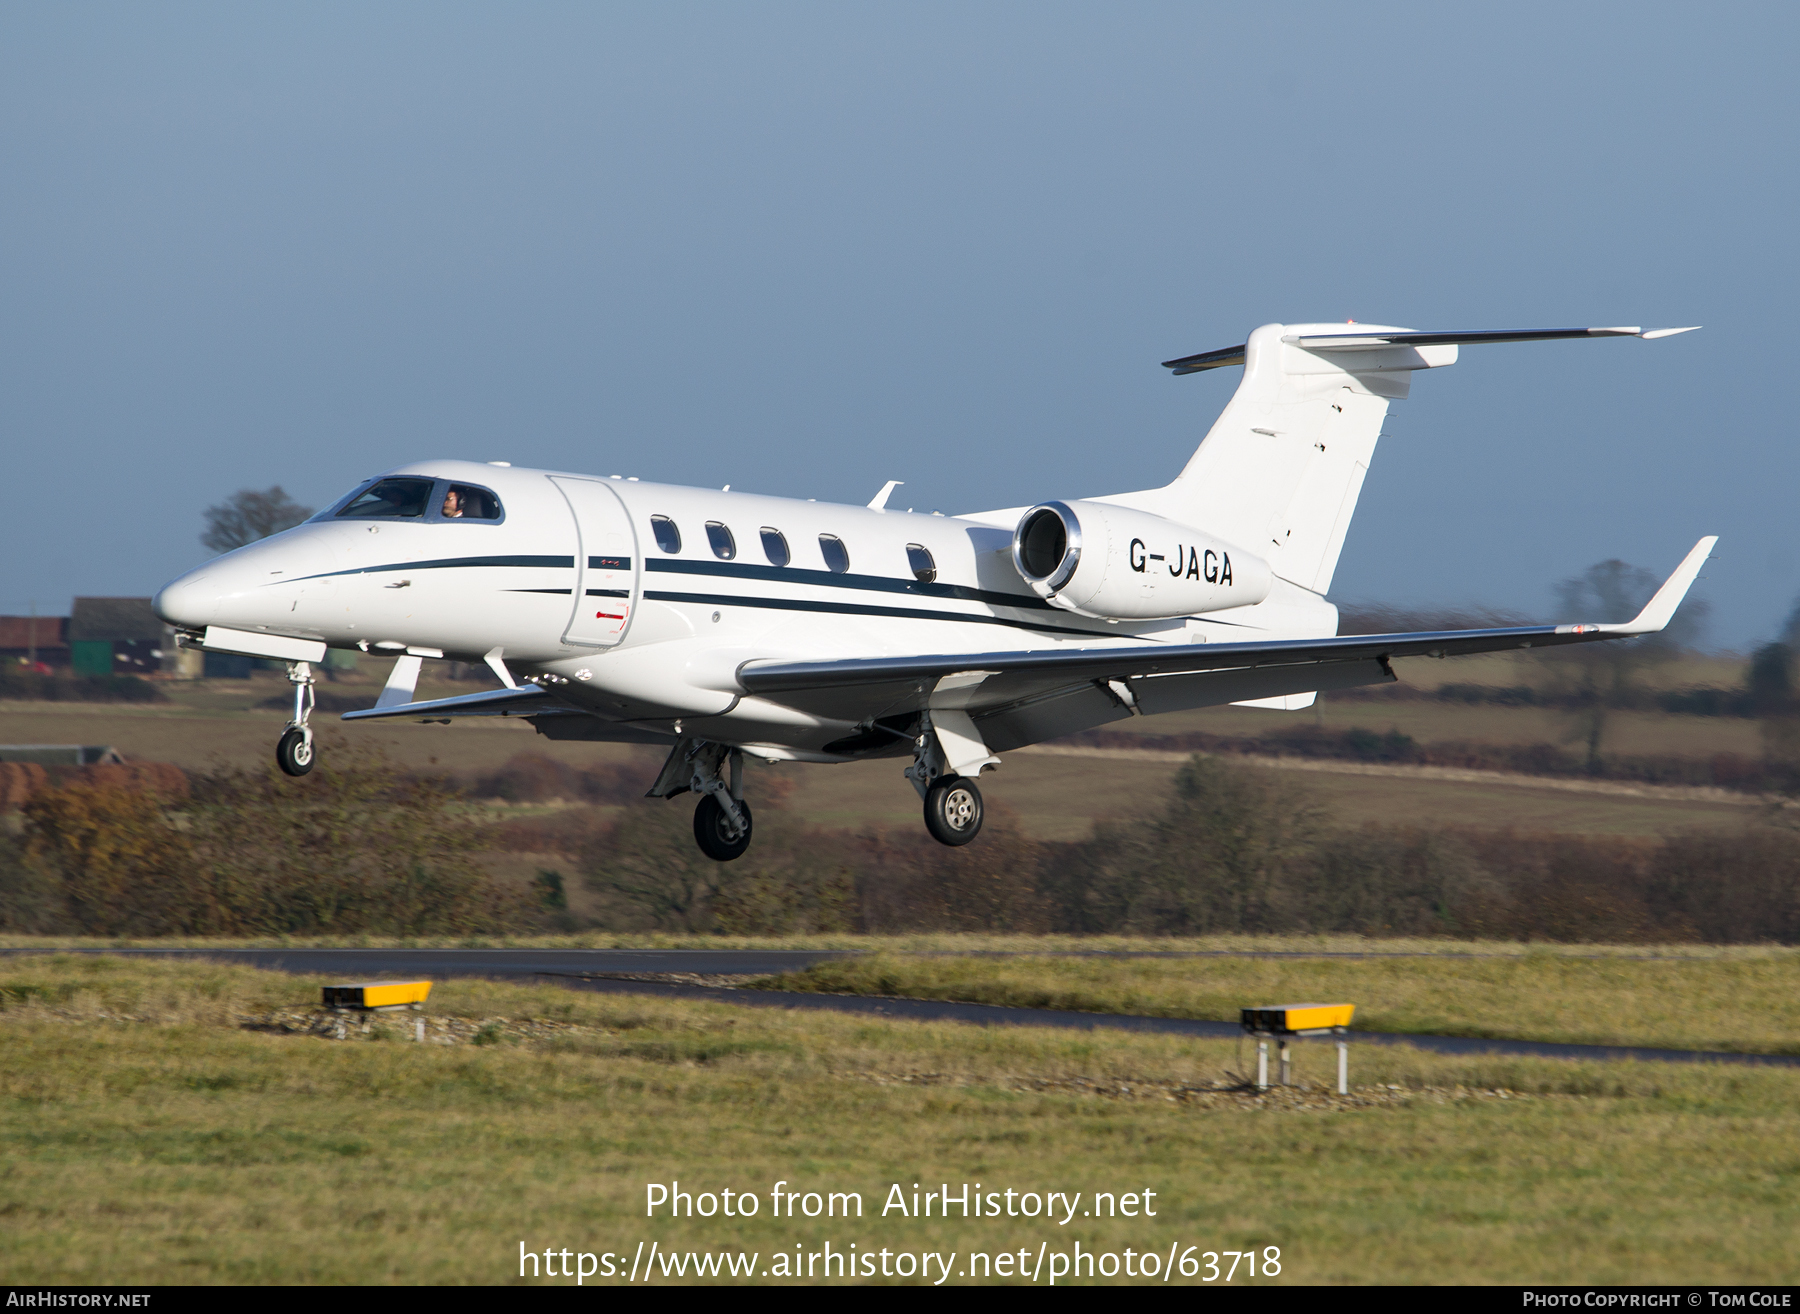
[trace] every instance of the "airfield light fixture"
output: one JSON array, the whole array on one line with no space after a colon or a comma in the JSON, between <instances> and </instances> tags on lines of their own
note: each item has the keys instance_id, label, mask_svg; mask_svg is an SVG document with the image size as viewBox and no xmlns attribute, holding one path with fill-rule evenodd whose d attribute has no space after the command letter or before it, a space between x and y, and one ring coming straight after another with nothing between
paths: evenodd
<instances>
[{"instance_id":1,"label":"airfield light fixture","mask_svg":"<svg viewBox=\"0 0 1800 1314\"><path fill-rule=\"evenodd\" d=\"M1258 1040L1258 1068L1256 1084L1259 1092L1269 1089L1268 1071L1269 1041L1275 1039L1279 1048L1279 1080L1281 1085L1292 1085L1290 1041L1296 1038L1336 1037L1338 1063L1338 1094L1347 1095L1348 1055L1347 1036L1355 1005L1305 1003L1261 1006L1241 1009L1241 1024L1244 1031Z\"/></svg>"},{"instance_id":2,"label":"airfield light fixture","mask_svg":"<svg viewBox=\"0 0 1800 1314\"><path fill-rule=\"evenodd\" d=\"M347 983L322 987L322 1002L324 1007L338 1013L352 1012L362 1014L365 1030L370 1014L408 1009L418 1011L423 1009L433 983L427 979L419 981ZM414 1039L422 1042L425 1037L425 1021L422 1017L416 1020ZM339 1023L338 1038L344 1038L343 1024Z\"/></svg>"}]
</instances>

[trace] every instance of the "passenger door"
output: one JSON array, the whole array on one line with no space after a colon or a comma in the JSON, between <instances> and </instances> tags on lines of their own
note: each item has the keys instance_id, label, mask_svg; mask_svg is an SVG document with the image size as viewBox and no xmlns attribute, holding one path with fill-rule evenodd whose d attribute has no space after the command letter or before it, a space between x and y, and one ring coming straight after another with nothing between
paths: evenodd
<instances>
[{"instance_id":1,"label":"passenger door","mask_svg":"<svg viewBox=\"0 0 1800 1314\"><path fill-rule=\"evenodd\" d=\"M574 604L563 640L568 644L599 648L612 647L623 640L637 601L639 586L639 561L633 528L622 501L605 480L552 476L552 480L570 506L576 529Z\"/></svg>"}]
</instances>

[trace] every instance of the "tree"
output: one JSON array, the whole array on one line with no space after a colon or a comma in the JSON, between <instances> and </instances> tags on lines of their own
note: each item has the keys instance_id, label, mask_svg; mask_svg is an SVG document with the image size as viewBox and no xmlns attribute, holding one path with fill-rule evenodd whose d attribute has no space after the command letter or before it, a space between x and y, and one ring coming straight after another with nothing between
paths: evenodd
<instances>
[{"instance_id":1,"label":"tree","mask_svg":"<svg viewBox=\"0 0 1800 1314\"><path fill-rule=\"evenodd\" d=\"M1086 932L1190 935L1281 932L1308 924L1303 892L1307 869L1324 828L1326 815L1306 787L1288 778L1292 773L1255 770L1196 753L1177 773L1172 793L1160 817L1097 825L1079 867L1049 873L1050 894L1061 904L1059 919L1067 929Z\"/></svg>"},{"instance_id":2,"label":"tree","mask_svg":"<svg viewBox=\"0 0 1800 1314\"><path fill-rule=\"evenodd\" d=\"M34 795L23 809L25 860L36 868L7 874L8 851L0 852L0 925L19 931L35 920L61 922L89 935L302 935L371 933L400 936L504 932L525 919L530 909L521 894L490 880L476 859L492 838L439 781L413 778L386 761L377 748L335 744L313 773L296 782L266 767L257 772L224 768L192 779L193 795L176 805L126 778L72 783ZM55 894L47 901L42 885L47 875Z\"/></svg>"},{"instance_id":3,"label":"tree","mask_svg":"<svg viewBox=\"0 0 1800 1314\"><path fill-rule=\"evenodd\" d=\"M1588 772L1599 774L1603 736L1612 712L1639 700L1639 677L1647 667L1668 661L1697 641L1704 627L1705 603L1687 603L1662 632L1633 639L1606 641L1549 650L1545 655L1572 710L1574 736L1586 742ZM1593 565L1580 575L1563 581L1557 588L1559 617L1570 622L1615 623L1632 619L1654 593L1660 581L1654 574L1614 558Z\"/></svg>"},{"instance_id":4,"label":"tree","mask_svg":"<svg viewBox=\"0 0 1800 1314\"><path fill-rule=\"evenodd\" d=\"M1793 648L1785 641L1760 646L1753 654L1747 681L1762 743L1765 768L1774 787L1788 793L1800 792L1800 699L1796 698L1793 677Z\"/></svg>"},{"instance_id":5,"label":"tree","mask_svg":"<svg viewBox=\"0 0 1800 1314\"><path fill-rule=\"evenodd\" d=\"M73 783L35 795L23 808L27 852L57 873L67 916L81 933L92 935L220 934L234 929L220 912L206 882L193 880L193 848L187 835L170 825L158 798L125 785Z\"/></svg>"},{"instance_id":6,"label":"tree","mask_svg":"<svg viewBox=\"0 0 1800 1314\"><path fill-rule=\"evenodd\" d=\"M221 503L207 508L203 514L208 528L200 537L203 546L217 553L228 552L297 525L313 514L313 509L296 504L279 485L262 491L242 489Z\"/></svg>"},{"instance_id":7,"label":"tree","mask_svg":"<svg viewBox=\"0 0 1800 1314\"><path fill-rule=\"evenodd\" d=\"M1785 623L1779 641L1791 650L1800 648L1800 600L1797 600Z\"/></svg>"}]
</instances>

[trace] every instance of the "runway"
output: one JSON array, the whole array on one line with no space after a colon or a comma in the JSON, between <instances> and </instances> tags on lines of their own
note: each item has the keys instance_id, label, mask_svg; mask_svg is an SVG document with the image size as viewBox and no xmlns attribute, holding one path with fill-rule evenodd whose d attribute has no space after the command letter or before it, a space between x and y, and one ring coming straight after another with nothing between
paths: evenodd
<instances>
[{"instance_id":1,"label":"runway","mask_svg":"<svg viewBox=\"0 0 1800 1314\"><path fill-rule=\"evenodd\" d=\"M637 979L631 976L701 977L771 975L854 954L847 951L752 950L338 949L287 949L0 949L6 955L53 953L108 954L132 957L209 959L298 974L335 975L352 980L416 976L437 979L457 977L548 981L590 991L708 1000L738 1006L834 1011L919 1021L952 1021L977 1025L1033 1026L1085 1030L1116 1030L1234 1040L1244 1033L1232 1022L1042 1009L946 1001L763 990ZM1800 1056L1352 1031L1352 1043L1408 1046L1429 1052L1457 1055L1487 1054L1579 1060L1618 1060L1800 1067Z\"/></svg>"},{"instance_id":2,"label":"runway","mask_svg":"<svg viewBox=\"0 0 1800 1314\"><path fill-rule=\"evenodd\" d=\"M846 1012L922 1021L953 1021L981 1025L1037 1026L1086 1030L1114 1030L1183 1035L1212 1039L1234 1039L1245 1035L1237 1023L1160 1017L1092 1013L946 1001L708 987L596 978L568 981L571 986L608 992L650 994L681 998L701 997L737 1005ZM1456 1055L1491 1054L1585 1060L1630 1060L1660 1062L1706 1062L1789 1067L1800 1066L1800 1055L1777 1055L1506 1040L1418 1034L1351 1031L1350 1042L1408 1046L1431 1052Z\"/></svg>"}]
</instances>

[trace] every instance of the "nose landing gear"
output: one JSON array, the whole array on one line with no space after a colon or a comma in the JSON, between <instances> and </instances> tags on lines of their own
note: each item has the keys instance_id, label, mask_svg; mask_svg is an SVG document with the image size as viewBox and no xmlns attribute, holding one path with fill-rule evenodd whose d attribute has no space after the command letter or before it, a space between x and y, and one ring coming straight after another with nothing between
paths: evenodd
<instances>
[{"instance_id":1,"label":"nose landing gear","mask_svg":"<svg viewBox=\"0 0 1800 1314\"><path fill-rule=\"evenodd\" d=\"M315 701L314 679L308 662L290 662L287 667L288 679L294 687L294 715L276 745L276 761L282 771L293 778L309 773L315 762L313 735L309 722Z\"/></svg>"}]
</instances>

